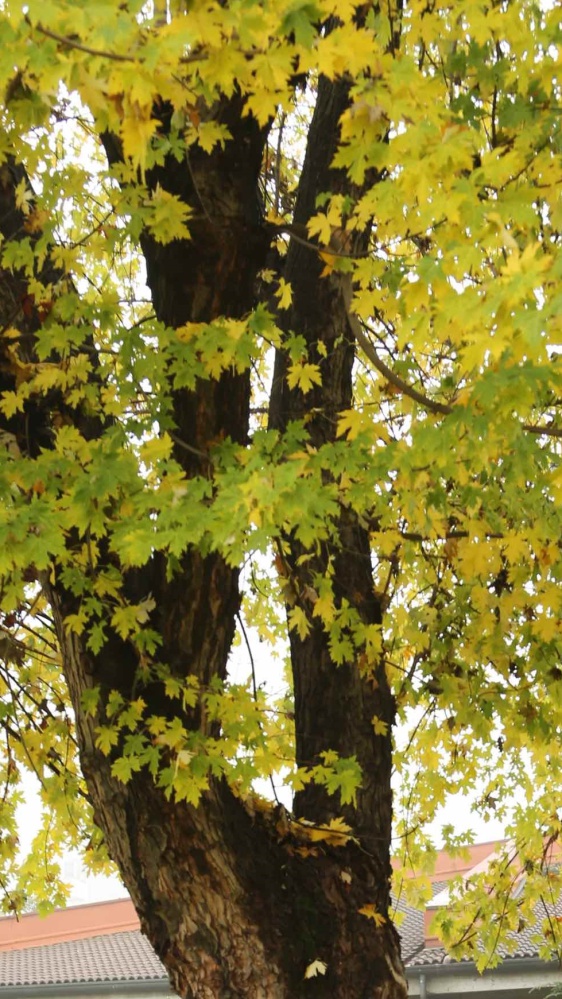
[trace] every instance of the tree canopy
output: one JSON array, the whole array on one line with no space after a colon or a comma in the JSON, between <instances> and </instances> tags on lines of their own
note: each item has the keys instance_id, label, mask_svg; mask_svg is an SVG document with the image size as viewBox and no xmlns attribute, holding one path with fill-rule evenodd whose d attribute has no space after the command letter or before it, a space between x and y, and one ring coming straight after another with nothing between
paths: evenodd
<instances>
[{"instance_id":1,"label":"tree canopy","mask_svg":"<svg viewBox=\"0 0 562 999\"><path fill-rule=\"evenodd\" d=\"M319 0L28 0L1 4L0 255L0 725L3 731L0 873L4 909L18 912L34 898L46 911L65 897L55 858L70 845L81 845L92 869L113 858L178 993L194 999L321 996L402 999L405 988L389 901L390 843L409 865L429 864L432 850L423 829L451 793L469 793L480 816L504 819L516 864L496 864L496 894L486 884L441 930L459 955L473 946L479 924L483 961L490 960L498 939L556 890L556 874L544 860L560 832L562 689L562 482L561 27L557 5L526 0L390 0L384 3ZM40 777L44 817L29 859L19 858L15 815L24 772ZM291 789L293 809L255 791L260 777ZM248 682L229 669L236 640L248 664ZM540 929L542 954L558 947L555 926ZM470 835L445 828L445 844L460 849ZM526 894L509 890L524 868Z\"/></svg>"}]
</instances>

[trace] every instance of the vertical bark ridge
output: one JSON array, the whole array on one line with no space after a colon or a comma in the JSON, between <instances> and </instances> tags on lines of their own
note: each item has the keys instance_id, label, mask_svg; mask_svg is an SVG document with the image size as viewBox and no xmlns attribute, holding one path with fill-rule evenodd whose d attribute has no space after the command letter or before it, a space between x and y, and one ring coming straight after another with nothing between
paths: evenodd
<instances>
[{"instance_id":1,"label":"vertical bark ridge","mask_svg":"<svg viewBox=\"0 0 562 999\"><path fill-rule=\"evenodd\" d=\"M382 661L364 673L357 656L336 668L330 654L328 633L319 619L310 616L306 598L296 597L309 619L310 630L305 639L290 631L291 662L294 682L297 765L309 768L322 761L321 753L333 749L342 757L356 756L364 778L355 805L342 806L321 787L309 782L295 797L295 813L320 824L343 812L370 858L363 873L365 891L385 921L374 950L386 956L378 971L380 992L365 990L365 995L403 995L404 985L397 935L388 918L391 868L389 853L392 817L391 772L391 731L394 718L394 703ZM282 349L277 352L269 424L283 431L291 420L305 420L311 444L318 449L335 439L338 414L351 406L353 396L352 373L355 352L345 284L350 278L337 272L323 278L324 260L308 246L293 240L288 252L284 276L292 286L292 305L280 322L284 330L298 333L306 339L309 360L319 365L323 382L304 395L299 389L290 389L286 379L288 360ZM375 595L371 570L369 536L352 511L342 506L328 538L308 554L291 534L282 538L297 594L308 593L316 575L325 575L331 562L336 603L348 602L366 624L382 625L382 608ZM321 77L295 209L295 223L301 227L316 213L317 197L324 192L357 194L345 175L331 166L338 142L340 117L349 104L349 83L344 79L333 82ZM355 236L354 252L365 250L369 241L367 232ZM385 734L376 735L373 726L374 715L387 725ZM341 941L334 932L333 953L340 953Z\"/></svg>"}]
</instances>

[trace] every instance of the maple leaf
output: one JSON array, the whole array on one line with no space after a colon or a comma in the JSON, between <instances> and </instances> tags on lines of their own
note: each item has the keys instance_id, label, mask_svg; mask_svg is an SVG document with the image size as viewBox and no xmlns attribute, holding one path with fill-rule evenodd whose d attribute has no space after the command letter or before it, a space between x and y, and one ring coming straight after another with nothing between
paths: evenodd
<instances>
[{"instance_id":1,"label":"maple leaf","mask_svg":"<svg viewBox=\"0 0 562 999\"><path fill-rule=\"evenodd\" d=\"M384 925L387 919L379 912L374 904L368 904L358 909L359 913L369 919L373 920L376 926L380 927Z\"/></svg>"},{"instance_id":2,"label":"maple leaf","mask_svg":"<svg viewBox=\"0 0 562 999\"><path fill-rule=\"evenodd\" d=\"M149 112L143 113L139 108L138 113L134 113L124 117L120 127L120 131L124 154L132 162L133 166L139 168L144 171L147 159L147 148L158 126L158 120L150 117Z\"/></svg>"},{"instance_id":3,"label":"maple leaf","mask_svg":"<svg viewBox=\"0 0 562 999\"><path fill-rule=\"evenodd\" d=\"M279 308L283 310L287 309L290 307L292 299L292 290L290 284L286 282L283 278L280 277L277 290L275 294L279 304Z\"/></svg>"},{"instance_id":4,"label":"maple leaf","mask_svg":"<svg viewBox=\"0 0 562 999\"><path fill-rule=\"evenodd\" d=\"M318 959L316 959L310 963L305 970L303 978L308 979L321 975L325 975L327 970L328 965L324 962Z\"/></svg>"},{"instance_id":5,"label":"maple leaf","mask_svg":"<svg viewBox=\"0 0 562 999\"><path fill-rule=\"evenodd\" d=\"M298 387L303 393L307 393L315 385L321 384L322 378L319 366L315 364L304 362L291 364L287 376L287 380L290 388L294 388Z\"/></svg>"}]
</instances>

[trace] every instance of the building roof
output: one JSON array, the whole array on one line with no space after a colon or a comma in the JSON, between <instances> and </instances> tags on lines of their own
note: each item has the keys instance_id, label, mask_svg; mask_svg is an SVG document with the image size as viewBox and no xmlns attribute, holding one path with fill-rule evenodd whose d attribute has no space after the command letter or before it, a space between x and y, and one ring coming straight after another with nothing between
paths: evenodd
<instances>
[{"instance_id":1,"label":"building roof","mask_svg":"<svg viewBox=\"0 0 562 999\"><path fill-rule=\"evenodd\" d=\"M159 982L168 980L164 967L139 929L33 947L23 948L0 953L0 987L31 985L42 985L115 982L150 981Z\"/></svg>"},{"instance_id":2,"label":"building roof","mask_svg":"<svg viewBox=\"0 0 562 999\"><path fill-rule=\"evenodd\" d=\"M554 920L559 921L562 915L562 899L554 906L549 906L547 910L542 904L535 909L536 923L523 925L519 931L510 933L508 937L513 946L501 943L498 947L498 953L503 960L518 959L530 959L538 956L538 950L533 938L537 931L537 927L543 920L547 912ZM405 962L409 967L424 966L430 966L442 964L453 964L470 962L473 958L465 957L459 959L451 957L442 946L425 946L420 947L403 958Z\"/></svg>"},{"instance_id":3,"label":"building roof","mask_svg":"<svg viewBox=\"0 0 562 999\"><path fill-rule=\"evenodd\" d=\"M434 881L432 887L432 900L426 904L425 913L405 905L396 909L405 913L404 921L399 930L402 940L402 954L406 968L469 964L475 959L471 955L460 958L452 957L440 943L430 925L437 910L447 908L450 903L449 889L452 879L460 872L450 869L449 879L441 882ZM521 923L519 929L508 934L505 942L498 945L497 952L503 961L539 958L536 940L537 929L547 917L551 922L551 928L562 922L562 894L557 898L553 895L550 903L543 899L535 908L533 921ZM469 858L478 860L473 867L461 871L467 884L472 875L482 873L499 854L504 843L487 843L488 855L484 858L473 855ZM524 878L523 872L518 884L521 889ZM441 862L441 871L446 866Z\"/></svg>"},{"instance_id":4,"label":"building roof","mask_svg":"<svg viewBox=\"0 0 562 999\"><path fill-rule=\"evenodd\" d=\"M457 855L452 856L443 849L438 851L435 857L435 865L432 873L428 875L431 882L440 882L444 886L454 877L460 874L468 872L479 866L491 856L506 841L497 839L475 844L467 845ZM400 871L401 876L407 879L417 877L418 872L411 868L400 866L398 859L393 859L393 868Z\"/></svg>"},{"instance_id":5,"label":"building roof","mask_svg":"<svg viewBox=\"0 0 562 999\"><path fill-rule=\"evenodd\" d=\"M394 899L394 911L402 916L398 931L400 936L403 961L407 964L412 956L416 954L423 948L424 940L424 911L407 904L402 898ZM445 886L447 882L436 882L432 885L434 898Z\"/></svg>"},{"instance_id":6,"label":"building roof","mask_svg":"<svg viewBox=\"0 0 562 999\"><path fill-rule=\"evenodd\" d=\"M0 988L11 989L19 995L19 989L45 989L56 995L56 987L84 986L106 992L119 985L124 990L142 982L144 988L162 989L167 983L166 971L140 930L138 918L130 899L78 906L55 912L44 920L31 913L18 920L13 917L0 918ZM433 879L432 898L425 911L410 906L400 896L395 903L396 911L402 913L403 919L399 928L404 964L411 970L440 966L471 967L470 959L455 960L450 957L429 928L434 909L448 903L447 886L454 875L482 866L482 849L474 850L464 863L442 861L439 866L441 877ZM520 932L512 934L513 948L500 947L500 954L508 960L537 958L537 948L532 939L534 926L523 926ZM558 923L562 916L562 901L550 911ZM488 855L492 855L497 844L486 844ZM537 911L537 925L544 919L545 911Z\"/></svg>"},{"instance_id":7,"label":"building roof","mask_svg":"<svg viewBox=\"0 0 562 999\"><path fill-rule=\"evenodd\" d=\"M139 918L129 897L97 903L82 904L55 911L46 918L42 918L36 913L29 913L18 917L12 916L0 918L0 951L34 947L66 941L95 937L110 933L119 933L140 928Z\"/></svg>"}]
</instances>

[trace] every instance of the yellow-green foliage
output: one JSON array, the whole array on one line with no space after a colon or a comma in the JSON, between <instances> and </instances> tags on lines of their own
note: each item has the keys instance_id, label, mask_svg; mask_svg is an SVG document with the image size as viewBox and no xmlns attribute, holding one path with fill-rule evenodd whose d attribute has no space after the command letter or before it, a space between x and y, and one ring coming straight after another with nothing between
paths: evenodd
<instances>
[{"instance_id":1,"label":"yellow-green foliage","mask_svg":"<svg viewBox=\"0 0 562 999\"><path fill-rule=\"evenodd\" d=\"M143 565L155 549L177 560L190 545L246 567L247 618L267 647L286 637L281 600L289 602L288 626L304 637L317 617L329 634L334 665L359 655L365 670L382 654L395 691L402 732L396 749L398 833L417 860L423 855L420 830L452 791L471 792L481 815L505 817L533 856L560 827L562 692L562 469L561 458L562 336L560 12L556 4L409 1L361 7L349 0L203 0L153 5L134 0L5 0L0 11L0 166L9 156L25 165L36 196L22 183L17 192L29 237L0 246L3 269L28 273L30 293L47 304L33 363L20 348L18 328L1 330L18 379L0 399L4 420L56 389L68 403L109 418L105 433L90 441L61 419L51 449L23 458L8 431L0 439L0 558L3 660L0 670L0 722L6 733L0 813L0 871L9 906L19 908L25 885L53 905L61 898L58 879L41 880L38 867L63 844L88 840L91 821L74 750L73 729L46 607L29 576L58 564L64 584L82 599L66 626L98 653L111 629L135 646L149 674L158 659L159 635L148 627L151 603L126 604L118 568L98 567L101 539L122 569ZM170 154L189 169L191 151L229 144L228 127L201 114L221 94L243 96L245 114L276 121L266 166L266 208L283 254L317 82L320 76L350 79L352 100L343 115L334 166L346 170L357 196L327 191L302 238L352 290L350 310L359 341L353 407L340 413L336 441L315 450L300 423L280 434L267 428L263 411L272 347L280 343L271 304L288 309L292 290L266 273L273 290L250 316L170 329L155 320L144 286L137 239L144 229L160 244L188 238L197 207L145 182L147 171ZM125 783L139 767L149 767L168 794L196 803L214 773L247 791L255 778L281 774L294 789L313 779L353 801L360 776L353 760L327 759L312 771L294 770L290 695L277 702L243 684L201 688L168 678L167 694L185 705L203 705L213 736L150 713L142 698L109 701L97 738L103 752L124 747L112 770ZM292 599L279 539L290 532L309 550L327 538L340 507L349 507L371 531L375 584L386 611L383 627L366 629L352 607L337 605L329 572L307 594L309 615ZM186 476L174 458L168 409L170 390L252 367L256 413L250 444L216 443L213 479ZM40 775L46 818L33 855L18 876L14 816L19 774L28 768ZM310 394L323 378L297 329L289 343L288 384ZM109 170L98 139L103 131L120 137L125 161ZM34 275L48 253L71 281L43 287ZM353 256L353 234L371 226L369 252ZM170 105L171 131L160 135L154 107ZM84 344L92 334L99 353L98 369ZM83 542L70 550L64 542L72 530ZM374 733L384 738L387 724L374 717ZM84 707L96 714L97 691Z\"/></svg>"}]
</instances>

